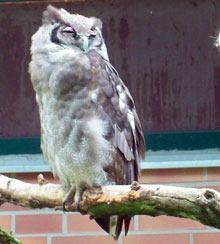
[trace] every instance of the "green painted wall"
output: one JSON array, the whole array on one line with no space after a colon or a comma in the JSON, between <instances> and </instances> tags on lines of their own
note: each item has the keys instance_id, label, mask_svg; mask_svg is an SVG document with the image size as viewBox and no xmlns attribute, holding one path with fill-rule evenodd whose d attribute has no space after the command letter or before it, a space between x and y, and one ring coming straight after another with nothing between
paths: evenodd
<instances>
[{"instance_id":1,"label":"green painted wall","mask_svg":"<svg viewBox=\"0 0 220 244\"><path fill-rule=\"evenodd\" d=\"M195 150L211 148L220 148L220 131L206 131L204 132L192 132L170 133L145 133L146 145L146 149L155 151L158 150L175 150L173 149L182 150ZM34 137L32 138L0 138L0 155L19 154L36 154L41 153L40 144L40 137Z\"/></svg>"}]
</instances>

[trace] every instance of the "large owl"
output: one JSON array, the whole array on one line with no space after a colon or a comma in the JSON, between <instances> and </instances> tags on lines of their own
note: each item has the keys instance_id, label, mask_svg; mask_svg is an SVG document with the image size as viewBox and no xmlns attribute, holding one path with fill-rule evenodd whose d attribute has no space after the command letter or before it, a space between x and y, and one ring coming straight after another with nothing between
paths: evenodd
<instances>
[{"instance_id":1,"label":"large owl","mask_svg":"<svg viewBox=\"0 0 220 244\"><path fill-rule=\"evenodd\" d=\"M99 19L92 17L88 18L77 14L71 14L63 9L48 6L43 14L42 25L32 37L31 53L32 57L29 69L39 108L41 127L41 146L44 156L50 164L54 176L58 176L67 194L65 199L64 206L74 194L74 201L77 207L81 199L82 193L86 186L93 187L110 184L129 184L133 181L138 179L139 173L139 158L145 156L145 143L141 126L135 107L134 102L127 88L120 78L117 72L109 61L107 50L101 33L102 23ZM131 216L109 216L105 218L95 218L96 222L116 239L120 234L124 222L125 232L127 233Z\"/></svg>"}]
</instances>

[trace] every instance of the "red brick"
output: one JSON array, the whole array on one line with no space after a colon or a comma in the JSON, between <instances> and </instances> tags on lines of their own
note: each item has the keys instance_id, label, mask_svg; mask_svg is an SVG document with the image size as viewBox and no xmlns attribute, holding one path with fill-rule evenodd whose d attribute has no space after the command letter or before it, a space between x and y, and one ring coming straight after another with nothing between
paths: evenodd
<instances>
[{"instance_id":1,"label":"red brick","mask_svg":"<svg viewBox=\"0 0 220 244\"><path fill-rule=\"evenodd\" d=\"M47 238L45 237L19 237L18 239L24 244L47 244Z\"/></svg>"},{"instance_id":2,"label":"red brick","mask_svg":"<svg viewBox=\"0 0 220 244\"><path fill-rule=\"evenodd\" d=\"M52 240L52 244L87 244L100 244L98 243L105 244L117 244L118 242L119 241L115 241L109 238L109 236L105 235L107 236L80 236L62 237L54 237ZM182 244L184 243L180 243L178 244Z\"/></svg>"},{"instance_id":3,"label":"red brick","mask_svg":"<svg viewBox=\"0 0 220 244\"><path fill-rule=\"evenodd\" d=\"M207 180L210 181L220 181L220 168L218 167L214 168L207 168Z\"/></svg>"},{"instance_id":4,"label":"red brick","mask_svg":"<svg viewBox=\"0 0 220 244\"><path fill-rule=\"evenodd\" d=\"M11 178L11 174L9 173L3 173L2 175L6 176L10 178Z\"/></svg>"},{"instance_id":5,"label":"red brick","mask_svg":"<svg viewBox=\"0 0 220 244\"><path fill-rule=\"evenodd\" d=\"M194 234L194 244L208 244L206 243L215 244L219 244L220 242L220 233L197 233L199 234Z\"/></svg>"},{"instance_id":6,"label":"red brick","mask_svg":"<svg viewBox=\"0 0 220 244\"><path fill-rule=\"evenodd\" d=\"M142 171L142 175L140 179L140 183L165 183L184 182L195 182L202 181L203 179L203 169L201 168L194 168L192 169L170 169L150 170L146 170Z\"/></svg>"},{"instance_id":7,"label":"red brick","mask_svg":"<svg viewBox=\"0 0 220 244\"><path fill-rule=\"evenodd\" d=\"M209 186L205 187L202 188L210 188L215 190L219 192L220 192L220 186Z\"/></svg>"},{"instance_id":8,"label":"red brick","mask_svg":"<svg viewBox=\"0 0 220 244\"><path fill-rule=\"evenodd\" d=\"M206 188L213 189L220 192L220 186L216 186L212 185L214 186L197 186L196 188L202 189L200 188Z\"/></svg>"},{"instance_id":9,"label":"red brick","mask_svg":"<svg viewBox=\"0 0 220 244\"><path fill-rule=\"evenodd\" d=\"M104 232L100 226L94 221L96 220L90 220L89 217L90 216L78 214L71 214L69 215L68 216L68 232ZM133 230L134 228L133 217L130 224L130 230Z\"/></svg>"},{"instance_id":10,"label":"red brick","mask_svg":"<svg viewBox=\"0 0 220 244\"><path fill-rule=\"evenodd\" d=\"M21 234L30 233L30 234L37 233L55 233L62 232L62 215L60 214L51 214L39 215L35 214L37 215L17 215L16 218L16 232L17 234Z\"/></svg>"},{"instance_id":11,"label":"red brick","mask_svg":"<svg viewBox=\"0 0 220 244\"><path fill-rule=\"evenodd\" d=\"M206 227L205 226L196 221L191 220L183 218L171 217L166 216L154 217L145 216L141 215L143 216L139 216L139 229L142 230L148 231L157 230L178 230L183 229L181 230L198 229L203 229Z\"/></svg>"},{"instance_id":12,"label":"red brick","mask_svg":"<svg viewBox=\"0 0 220 244\"><path fill-rule=\"evenodd\" d=\"M37 178L40 173L16 173L15 178L23 181L26 182L37 184L38 182L37 183ZM60 184L60 181L59 180L54 178L52 174L53 173L44 172L46 173L42 173L45 179L49 181L49 183Z\"/></svg>"},{"instance_id":13,"label":"red brick","mask_svg":"<svg viewBox=\"0 0 220 244\"><path fill-rule=\"evenodd\" d=\"M158 234L152 235L154 234L150 234L148 235L129 235L125 237L123 237L123 244L132 244L136 243L141 244L158 244L162 243L171 244L189 244L189 235L187 234Z\"/></svg>"},{"instance_id":14,"label":"red brick","mask_svg":"<svg viewBox=\"0 0 220 244\"><path fill-rule=\"evenodd\" d=\"M5 231L10 232L11 230L11 216L0 216L0 227L2 227Z\"/></svg>"},{"instance_id":15,"label":"red brick","mask_svg":"<svg viewBox=\"0 0 220 244\"><path fill-rule=\"evenodd\" d=\"M80 214L71 214L69 215L68 216L68 232L102 232L103 230L99 226L94 220L90 220L89 217L90 216L84 215L84 216Z\"/></svg>"},{"instance_id":16,"label":"red brick","mask_svg":"<svg viewBox=\"0 0 220 244\"><path fill-rule=\"evenodd\" d=\"M1 206L0 211L21 211L19 210L23 211L27 211L31 210L30 208L26 208L16 205L8 203L5 203Z\"/></svg>"},{"instance_id":17,"label":"red brick","mask_svg":"<svg viewBox=\"0 0 220 244\"><path fill-rule=\"evenodd\" d=\"M37 184L37 175L38 177L39 173L16 173L15 178L17 179L25 182Z\"/></svg>"}]
</instances>

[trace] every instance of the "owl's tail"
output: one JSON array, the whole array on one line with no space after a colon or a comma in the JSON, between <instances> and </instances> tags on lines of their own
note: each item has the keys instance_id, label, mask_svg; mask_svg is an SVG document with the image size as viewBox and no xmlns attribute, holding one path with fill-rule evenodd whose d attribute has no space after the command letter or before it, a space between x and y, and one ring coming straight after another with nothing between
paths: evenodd
<instances>
[{"instance_id":1,"label":"owl's tail","mask_svg":"<svg viewBox=\"0 0 220 244\"><path fill-rule=\"evenodd\" d=\"M113 216L112 216L104 218L95 218L95 220L103 230L104 230L112 237L116 240L118 240L119 237L122 230L123 223L124 223L125 229L125 235L127 235L127 231L128 232L131 219L131 217L123 216L119 216L115 215Z\"/></svg>"}]
</instances>

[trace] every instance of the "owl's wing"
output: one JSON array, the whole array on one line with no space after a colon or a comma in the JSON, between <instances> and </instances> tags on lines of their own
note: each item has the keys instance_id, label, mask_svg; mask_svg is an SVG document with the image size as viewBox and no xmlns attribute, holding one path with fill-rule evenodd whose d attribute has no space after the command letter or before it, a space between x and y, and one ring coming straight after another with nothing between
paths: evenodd
<instances>
[{"instance_id":1,"label":"owl's wing","mask_svg":"<svg viewBox=\"0 0 220 244\"><path fill-rule=\"evenodd\" d=\"M136 112L135 105L130 93L119 76L117 72L111 64L100 56L97 52L91 50L88 54L92 69L92 81L96 81L99 90L97 97L93 101L96 105L102 119L108 122L109 132L105 138L112 143L116 151L115 156L114 164L110 167L106 169L113 181L119 184L130 184L133 180L137 180L139 175L139 157L145 158L145 142L140 122Z\"/></svg>"},{"instance_id":2,"label":"owl's wing","mask_svg":"<svg viewBox=\"0 0 220 244\"><path fill-rule=\"evenodd\" d=\"M92 69L91 77L91 81L96 82L98 87L98 91L94 97L93 101L101 118L107 123L108 133L105 138L110 142L111 142L115 149L114 163L104 170L108 173L111 180L117 184L129 184L133 181L138 179L139 173L139 157L145 158L145 142L140 122L136 112L134 102L129 91L120 78L117 72L111 64L100 56L96 51L89 51L88 55ZM96 219L98 224L117 239L121 231L124 222L126 234L128 231L131 218L130 216L116 216L117 220L117 223L111 231L111 219Z\"/></svg>"}]
</instances>

